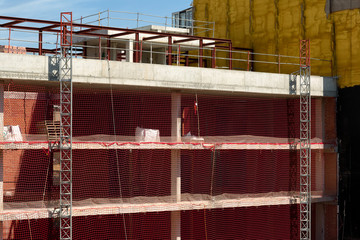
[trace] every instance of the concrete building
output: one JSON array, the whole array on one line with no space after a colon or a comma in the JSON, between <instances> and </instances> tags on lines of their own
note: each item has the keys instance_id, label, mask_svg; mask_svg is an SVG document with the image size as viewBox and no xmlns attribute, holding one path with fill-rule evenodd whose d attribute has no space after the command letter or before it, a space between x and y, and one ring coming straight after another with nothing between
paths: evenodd
<instances>
[{"instance_id":1,"label":"concrete building","mask_svg":"<svg viewBox=\"0 0 360 240\"><path fill-rule=\"evenodd\" d=\"M168 28L164 29L158 26L136 29L126 29L73 23L73 56L71 66L73 87L72 114L72 239L299 239L303 229L301 225L301 166L302 152L300 120L301 104L301 73L297 78L292 73L299 69L299 59L275 65L282 67L280 73L271 73L249 68L253 64L273 65L272 61L253 62L249 55L257 55L252 49L236 48L230 39L189 35L186 29ZM59 153L59 124L58 105L62 104L60 90L62 59L58 45L52 49L44 47L46 34L60 33L63 26L60 22L15 18L0 16L2 27L10 31L27 29L36 32L37 47L26 47L26 51L34 54L25 54L16 48L4 47L4 53L0 53L0 79L1 127L5 126L1 142L2 186L1 201L2 233L3 239L59 239L59 201L64 172ZM309 132L310 176L309 224L307 228L314 239L337 239L337 197L338 179L336 131L335 127L337 87L335 78L311 75L311 104L307 111L311 114Z\"/></svg>"}]
</instances>

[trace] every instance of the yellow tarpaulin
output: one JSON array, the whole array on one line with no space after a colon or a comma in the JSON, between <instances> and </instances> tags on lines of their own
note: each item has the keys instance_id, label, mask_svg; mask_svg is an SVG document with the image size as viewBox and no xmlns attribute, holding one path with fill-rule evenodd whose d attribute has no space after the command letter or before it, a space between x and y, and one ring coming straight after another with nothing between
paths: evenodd
<instances>
[{"instance_id":1,"label":"yellow tarpaulin","mask_svg":"<svg viewBox=\"0 0 360 240\"><path fill-rule=\"evenodd\" d=\"M326 0L225 0L194 0L193 4L195 9L195 20L212 21L216 23L215 38L231 38L235 47L252 48L255 53L264 53L278 55L299 56L299 39L310 39L311 45L311 57L324 60L311 60L312 75L331 76L337 76L340 88L360 85L360 23L360 9L338 11L327 16L325 12ZM255 71L278 72L280 68L276 64L254 63ZM277 62L279 58L275 56L267 56L255 55L255 60L262 61ZM288 73L297 70L296 66L281 65L281 72ZM286 61L294 62L295 60L280 59L281 62ZM212 37L209 33L203 34Z\"/></svg>"}]
</instances>

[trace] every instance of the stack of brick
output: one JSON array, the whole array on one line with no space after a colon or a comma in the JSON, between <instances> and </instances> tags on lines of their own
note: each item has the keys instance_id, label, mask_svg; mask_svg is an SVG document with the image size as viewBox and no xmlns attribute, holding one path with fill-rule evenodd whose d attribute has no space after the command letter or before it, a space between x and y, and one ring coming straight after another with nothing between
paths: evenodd
<instances>
[{"instance_id":1,"label":"stack of brick","mask_svg":"<svg viewBox=\"0 0 360 240\"><path fill-rule=\"evenodd\" d=\"M4 45L1 45L0 48L0 52L6 53L21 54L26 54L26 48L24 47L20 47Z\"/></svg>"}]
</instances>

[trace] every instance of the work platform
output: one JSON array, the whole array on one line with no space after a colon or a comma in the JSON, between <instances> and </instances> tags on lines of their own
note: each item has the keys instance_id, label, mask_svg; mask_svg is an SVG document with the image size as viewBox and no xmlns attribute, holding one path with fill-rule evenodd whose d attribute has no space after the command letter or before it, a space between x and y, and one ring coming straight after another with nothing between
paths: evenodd
<instances>
[{"instance_id":1,"label":"work platform","mask_svg":"<svg viewBox=\"0 0 360 240\"><path fill-rule=\"evenodd\" d=\"M180 202L174 202L170 196L166 197L137 197L129 199L91 199L80 201L74 201L73 206L73 217L101 215L124 214L175 211L186 211L195 210L252 207L299 204L299 198L296 193L284 192L277 193L249 194L225 194L217 196L211 196L203 194L182 194L181 196L184 200ZM53 201L51 202L40 202L4 203L4 210L0 215L4 221L11 220L21 220L47 218L52 218L56 213L55 209L59 201ZM335 196L328 196L314 192L312 196L313 203L331 202L335 200Z\"/></svg>"},{"instance_id":2,"label":"work platform","mask_svg":"<svg viewBox=\"0 0 360 240\"><path fill-rule=\"evenodd\" d=\"M182 142L172 142L170 137L161 137L162 142L139 142L135 141L134 136L88 135L90 136L76 137L73 138L73 150L90 149L98 150L103 149L165 149L198 150L204 150L208 149L227 150L291 150L300 149L299 139L294 139L254 136L245 135L237 136L201 136L205 140L201 142L192 142L183 137ZM49 143L46 135L23 135L24 142L4 142L0 143L0 149L22 150L31 149L47 149ZM325 150L331 152L335 151L336 143L324 143L318 138L314 138L311 144L311 148L315 150Z\"/></svg>"}]
</instances>

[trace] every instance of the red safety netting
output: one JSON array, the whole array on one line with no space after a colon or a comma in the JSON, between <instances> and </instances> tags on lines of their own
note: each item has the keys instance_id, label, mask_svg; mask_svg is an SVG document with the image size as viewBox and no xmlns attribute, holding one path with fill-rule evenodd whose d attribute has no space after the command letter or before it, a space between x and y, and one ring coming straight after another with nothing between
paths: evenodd
<instances>
[{"instance_id":1,"label":"red safety netting","mask_svg":"<svg viewBox=\"0 0 360 240\"><path fill-rule=\"evenodd\" d=\"M181 233L182 239L299 239L299 232L298 205L281 205L277 206L249 207L244 208L182 211L181 214ZM160 212L158 213L135 214L119 215L110 215L79 217L73 217L73 239L168 239L171 233L171 212ZM59 239L58 223L58 219L36 219L34 220L26 220L4 221L4 239ZM316 226L315 211L312 210L314 218L312 223L314 230ZM315 238L315 232L313 229L311 238Z\"/></svg>"},{"instance_id":2,"label":"red safety netting","mask_svg":"<svg viewBox=\"0 0 360 240\"><path fill-rule=\"evenodd\" d=\"M297 198L299 189L299 153L298 149L299 126L299 102L297 98L267 97L249 97L230 95L217 96L206 94L181 94L182 140L175 142L171 137L172 120L171 113L172 93L103 88L89 89L75 88L73 112L73 229L74 239L168 239L171 233L171 212L181 211L181 235L186 239L298 239L298 232L292 232L292 226L298 227L298 210L296 204L290 205L292 200ZM54 120L54 106L59 104L58 89L50 86L31 86L11 84L5 87L5 109L4 120L6 126L19 126L21 139L4 139L4 220L4 237L13 239L58 239L58 225L56 218L50 219L59 205L58 162L58 150L49 151L45 120ZM319 99L313 99L312 110L312 194L319 199L323 198L324 183L324 142L332 142L322 137L327 128L323 124L324 107ZM171 190L174 183L174 153L179 153L180 167L177 174L181 177L181 202L176 202ZM151 132L150 140L145 139L145 135L137 136L136 128L147 129L146 134Z\"/></svg>"}]
</instances>

